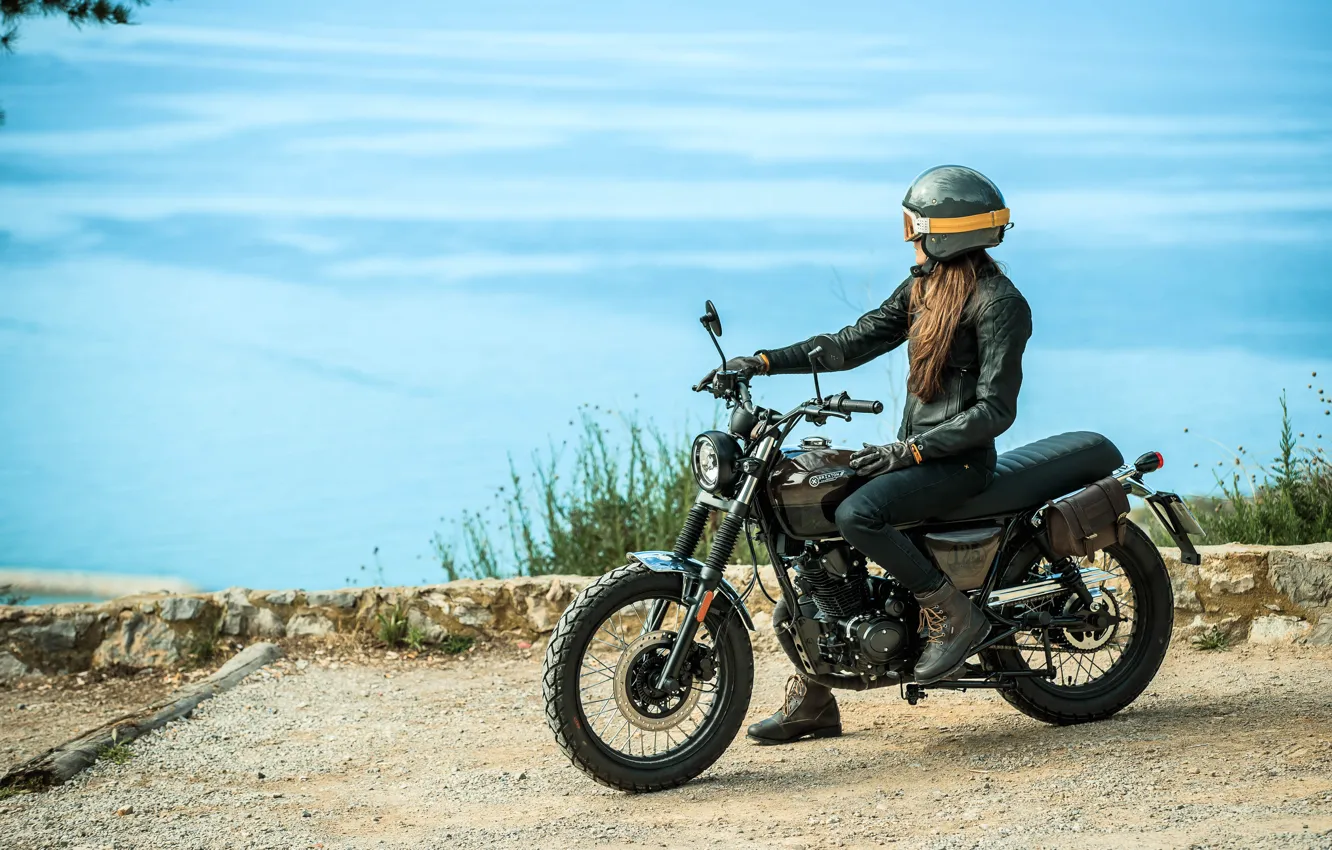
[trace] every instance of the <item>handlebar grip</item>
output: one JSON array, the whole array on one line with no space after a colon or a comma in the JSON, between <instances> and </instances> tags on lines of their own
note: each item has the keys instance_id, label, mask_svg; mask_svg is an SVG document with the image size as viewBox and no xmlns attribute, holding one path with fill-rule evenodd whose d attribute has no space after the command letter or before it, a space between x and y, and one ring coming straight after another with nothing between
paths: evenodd
<instances>
[{"instance_id":1,"label":"handlebar grip","mask_svg":"<svg viewBox=\"0 0 1332 850\"><path fill-rule=\"evenodd\" d=\"M881 401L860 400L845 398L837 401L834 407L837 412L852 414L853 413L880 414L883 410L883 405Z\"/></svg>"}]
</instances>

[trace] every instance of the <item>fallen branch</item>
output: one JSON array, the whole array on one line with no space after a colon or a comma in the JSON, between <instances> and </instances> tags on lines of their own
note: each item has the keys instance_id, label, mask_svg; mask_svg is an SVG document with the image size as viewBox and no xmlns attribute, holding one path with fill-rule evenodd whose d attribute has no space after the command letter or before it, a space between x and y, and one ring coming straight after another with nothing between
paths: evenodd
<instances>
[{"instance_id":1,"label":"fallen branch","mask_svg":"<svg viewBox=\"0 0 1332 850\"><path fill-rule=\"evenodd\" d=\"M123 716L56 747L13 768L0 777L0 788L43 789L62 784L94 763L102 751L109 747L130 742L144 734L190 714L199 704L235 686L257 669L281 657L282 651L273 643L257 643L246 648L205 679L181 689L172 697L134 713Z\"/></svg>"}]
</instances>

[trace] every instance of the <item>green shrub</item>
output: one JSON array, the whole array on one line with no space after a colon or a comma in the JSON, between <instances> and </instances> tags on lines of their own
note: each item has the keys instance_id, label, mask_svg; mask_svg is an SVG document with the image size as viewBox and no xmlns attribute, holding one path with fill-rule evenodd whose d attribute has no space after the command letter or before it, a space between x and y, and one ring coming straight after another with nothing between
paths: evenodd
<instances>
[{"instance_id":1,"label":"green shrub","mask_svg":"<svg viewBox=\"0 0 1332 850\"><path fill-rule=\"evenodd\" d=\"M0 605L16 606L24 604L28 600L28 596L14 591L12 585L0 585Z\"/></svg>"},{"instance_id":2,"label":"green shrub","mask_svg":"<svg viewBox=\"0 0 1332 850\"><path fill-rule=\"evenodd\" d=\"M118 765L127 763L135 754L126 743L116 743L102 748L98 751L98 759L108 761Z\"/></svg>"},{"instance_id":3,"label":"green shrub","mask_svg":"<svg viewBox=\"0 0 1332 850\"><path fill-rule=\"evenodd\" d=\"M1292 545L1332 540L1332 467L1322 447L1301 446L1299 441L1306 434L1294 432L1284 392L1280 399L1282 415L1278 455L1269 466L1244 463L1248 453L1241 446L1233 457L1236 470L1227 478L1217 475L1218 495L1192 496L1188 498L1190 508L1207 534L1207 539L1193 542L1218 544L1230 542L1249 544ZM1151 539L1159 545L1174 546L1173 541L1144 505L1131 512L1134 521L1149 528Z\"/></svg>"},{"instance_id":4,"label":"green shrub","mask_svg":"<svg viewBox=\"0 0 1332 850\"><path fill-rule=\"evenodd\" d=\"M511 466L510 484L498 490L496 511L464 512L451 536L436 534L433 546L448 579L494 577L504 574L533 575L564 574L596 575L623 564L627 551L670 550L698 491L690 466L689 440L670 437L651 424L645 426L632 416L618 418L619 434L586 409L580 414L581 430L574 445L565 444L534 455L536 470L526 482ZM742 539L734 556L748 562L748 547ZM705 551L712 532L706 534L701 548Z\"/></svg>"},{"instance_id":5,"label":"green shrub","mask_svg":"<svg viewBox=\"0 0 1332 850\"><path fill-rule=\"evenodd\" d=\"M1225 651L1229 649L1230 643L1230 636L1214 625L1207 631L1193 638L1192 642L1196 649L1206 651Z\"/></svg>"},{"instance_id":6,"label":"green shrub","mask_svg":"<svg viewBox=\"0 0 1332 850\"><path fill-rule=\"evenodd\" d=\"M405 610L401 603L377 612L376 616L377 636L381 643L390 648L398 648L407 644L412 630Z\"/></svg>"},{"instance_id":7,"label":"green shrub","mask_svg":"<svg viewBox=\"0 0 1332 850\"><path fill-rule=\"evenodd\" d=\"M419 627L414 625L409 625L407 633L404 641L407 647L414 651L419 652L425 649L427 638L425 631Z\"/></svg>"},{"instance_id":8,"label":"green shrub","mask_svg":"<svg viewBox=\"0 0 1332 850\"><path fill-rule=\"evenodd\" d=\"M1282 423L1278 454L1270 468L1258 464L1256 473L1234 472L1228 482L1218 477L1222 497L1198 512L1198 518L1213 543L1236 542L1250 544L1290 545L1332 540L1332 467L1322 450L1299 446L1283 392L1281 399Z\"/></svg>"},{"instance_id":9,"label":"green shrub","mask_svg":"<svg viewBox=\"0 0 1332 850\"><path fill-rule=\"evenodd\" d=\"M447 635L439 647L447 654L460 654L470 649L475 644L475 639L471 637L456 635Z\"/></svg>"},{"instance_id":10,"label":"green shrub","mask_svg":"<svg viewBox=\"0 0 1332 850\"><path fill-rule=\"evenodd\" d=\"M212 662L220 655L224 645L222 634L223 619L220 615L212 625L192 635L185 647L185 655L190 665L197 668L205 666Z\"/></svg>"}]
</instances>

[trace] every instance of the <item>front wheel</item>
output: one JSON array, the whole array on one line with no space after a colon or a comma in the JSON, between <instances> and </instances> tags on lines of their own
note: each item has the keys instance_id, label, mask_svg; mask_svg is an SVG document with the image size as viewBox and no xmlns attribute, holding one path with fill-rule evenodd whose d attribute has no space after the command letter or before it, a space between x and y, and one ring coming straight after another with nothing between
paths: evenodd
<instances>
[{"instance_id":1,"label":"front wheel","mask_svg":"<svg viewBox=\"0 0 1332 850\"><path fill-rule=\"evenodd\" d=\"M1011 690L1000 691L1004 699L1024 714L1047 723L1066 725L1107 719L1134 701L1155 677L1168 649L1173 623L1173 591L1166 567L1157 549L1142 530L1130 522L1123 543L1108 547L1078 566L1096 566L1115 576L1103 584L1096 604L1115 617L1115 622L1106 629L1087 631L1049 629L1049 660L1054 668L1054 678L1019 678ZM1047 667L1045 630L1037 629L1017 633L1013 638L981 654L988 670L1041 670ZM1009 561L1001 586L1012 586L1047 578L1053 569L1034 544L1027 545ZM1027 607L1056 616L1074 613L1082 606L1077 596L1071 592L1047 597ZM1014 603L1001 610L1014 619L1022 614L1025 603Z\"/></svg>"},{"instance_id":2,"label":"front wheel","mask_svg":"<svg viewBox=\"0 0 1332 850\"><path fill-rule=\"evenodd\" d=\"M543 672L543 692L548 722L561 749L580 770L604 785L628 792L649 792L680 786L709 768L732 742L744 718L752 692L754 669L753 653L746 627L735 609L719 594L701 625L680 677L680 687L670 692L659 691L655 685L686 611L683 574L655 572L637 563L607 573L583 591L560 618L548 645Z\"/></svg>"}]
</instances>

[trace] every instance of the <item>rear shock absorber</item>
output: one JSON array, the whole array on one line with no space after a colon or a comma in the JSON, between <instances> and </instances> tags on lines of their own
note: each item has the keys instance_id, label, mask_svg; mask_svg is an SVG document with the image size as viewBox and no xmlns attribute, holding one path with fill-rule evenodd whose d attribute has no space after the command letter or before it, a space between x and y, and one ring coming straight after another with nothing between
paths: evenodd
<instances>
[{"instance_id":1,"label":"rear shock absorber","mask_svg":"<svg viewBox=\"0 0 1332 850\"><path fill-rule=\"evenodd\" d=\"M712 509L702 504L695 504L690 510L684 525L676 541L673 553L677 558L688 559L692 557L701 539Z\"/></svg>"}]
</instances>

